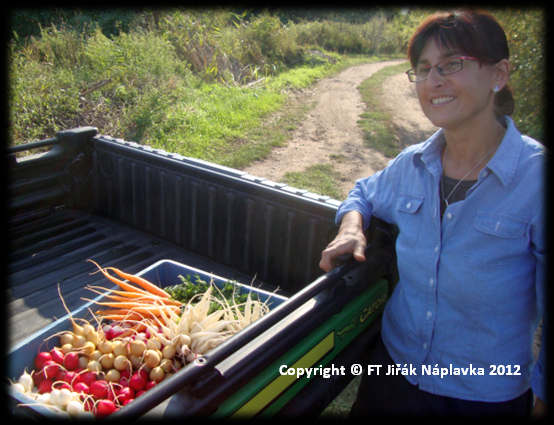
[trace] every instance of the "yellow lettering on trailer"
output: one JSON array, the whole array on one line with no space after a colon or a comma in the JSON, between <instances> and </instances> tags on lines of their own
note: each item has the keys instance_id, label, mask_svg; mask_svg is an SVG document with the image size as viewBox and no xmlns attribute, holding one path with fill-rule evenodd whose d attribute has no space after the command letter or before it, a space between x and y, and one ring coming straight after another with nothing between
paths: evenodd
<instances>
[{"instance_id":1,"label":"yellow lettering on trailer","mask_svg":"<svg viewBox=\"0 0 554 425\"><path fill-rule=\"evenodd\" d=\"M281 375L275 379L251 399L231 416L231 418L247 418L252 417L261 411L297 380L297 374L292 375ZM310 368L334 348L334 331L328 335L290 367L295 369L300 368Z\"/></svg>"}]
</instances>

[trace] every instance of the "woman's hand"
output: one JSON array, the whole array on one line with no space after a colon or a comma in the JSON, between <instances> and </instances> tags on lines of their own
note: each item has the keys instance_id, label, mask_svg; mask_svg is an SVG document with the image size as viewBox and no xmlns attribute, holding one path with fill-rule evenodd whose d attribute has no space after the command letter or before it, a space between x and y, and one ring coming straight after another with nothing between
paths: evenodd
<instances>
[{"instance_id":1,"label":"woman's hand","mask_svg":"<svg viewBox=\"0 0 554 425\"><path fill-rule=\"evenodd\" d=\"M326 273L337 266L336 259L340 256L346 254L353 254L355 260L359 262L365 261L365 257L364 252L367 242L363 232L363 220L361 214L356 211L351 211L343 216L337 237L332 241L322 253L322 258L319 265Z\"/></svg>"}]
</instances>

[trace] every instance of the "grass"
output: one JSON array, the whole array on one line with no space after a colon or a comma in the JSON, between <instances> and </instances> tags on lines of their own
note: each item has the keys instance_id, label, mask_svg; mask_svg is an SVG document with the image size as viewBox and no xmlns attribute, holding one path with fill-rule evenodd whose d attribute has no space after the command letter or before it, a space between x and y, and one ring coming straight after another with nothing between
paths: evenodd
<instances>
[{"instance_id":1,"label":"grass","mask_svg":"<svg viewBox=\"0 0 554 425\"><path fill-rule=\"evenodd\" d=\"M307 190L320 195L329 196L334 199L342 199L342 194L338 188L337 190L337 182L341 180L342 178L341 174L335 170L332 164L316 164L306 168L304 172L286 172L283 178L282 182L294 187Z\"/></svg>"},{"instance_id":2,"label":"grass","mask_svg":"<svg viewBox=\"0 0 554 425\"><path fill-rule=\"evenodd\" d=\"M319 416L320 419L348 419L350 411L357 395L357 390L361 380L361 376L357 376L346 387L324 411Z\"/></svg>"},{"instance_id":3,"label":"grass","mask_svg":"<svg viewBox=\"0 0 554 425\"><path fill-rule=\"evenodd\" d=\"M382 84L385 79L405 71L406 67L406 63L384 68L367 79L360 86L360 91L363 100L367 105L367 111L362 114L358 122L362 127L364 134L364 145L380 151L387 157L395 157L400 151L397 141L397 129L393 122L389 112L382 104L380 97Z\"/></svg>"}]
</instances>

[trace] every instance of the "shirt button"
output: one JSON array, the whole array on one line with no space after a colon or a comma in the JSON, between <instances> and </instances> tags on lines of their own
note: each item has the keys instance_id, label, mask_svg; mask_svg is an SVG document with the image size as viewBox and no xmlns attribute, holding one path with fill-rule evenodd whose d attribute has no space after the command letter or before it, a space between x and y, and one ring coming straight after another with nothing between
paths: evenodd
<instances>
[{"instance_id":1,"label":"shirt button","mask_svg":"<svg viewBox=\"0 0 554 425\"><path fill-rule=\"evenodd\" d=\"M483 171L483 177L486 177L488 175L488 171L484 170L486 171Z\"/></svg>"},{"instance_id":2,"label":"shirt button","mask_svg":"<svg viewBox=\"0 0 554 425\"><path fill-rule=\"evenodd\" d=\"M435 248L435 252L438 252L439 248L438 244Z\"/></svg>"},{"instance_id":3,"label":"shirt button","mask_svg":"<svg viewBox=\"0 0 554 425\"><path fill-rule=\"evenodd\" d=\"M452 219L452 217L453 217L451 213L450 212L446 214L446 215L448 219Z\"/></svg>"},{"instance_id":4,"label":"shirt button","mask_svg":"<svg viewBox=\"0 0 554 425\"><path fill-rule=\"evenodd\" d=\"M423 349L426 349L427 347L427 343L424 343L423 345Z\"/></svg>"},{"instance_id":5,"label":"shirt button","mask_svg":"<svg viewBox=\"0 0 554 425\"><path fill-rule=\"evenodd\" d=\"M409 209L411 208L411 202L409 202L406 204L406 208Z\"/></svg>"},{"instance_id":6,"label":"shirt button","mask_svg":"<svg viewBox=\"0 0 554 425\"><path fill-rule=\"evenodd\" d=\"M432 315L432 313L433 312L429 311L426 313L428 319L430 319Z\"/></svg>"},{"instance_id":7,"label":"shirt button","mask_svg":"<svg viewBox=\"0 0 554 425\"><path fill-rule=\"evenodd\" d=\"M430 286L433 286L434 284L434 280L432 277L429 281Z\"/></svg>"}]
</instances>

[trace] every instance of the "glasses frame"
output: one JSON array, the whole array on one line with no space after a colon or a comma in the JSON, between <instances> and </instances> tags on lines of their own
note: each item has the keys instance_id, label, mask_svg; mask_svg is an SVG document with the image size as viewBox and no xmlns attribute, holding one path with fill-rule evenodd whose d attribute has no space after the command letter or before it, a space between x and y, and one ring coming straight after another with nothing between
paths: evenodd
<instances>
[{"instance_id":1,"label":"glasses frame","mask_svg":"<svg viewBox=\"0 0 554 425\"><path fill-rule=\"evenodd\" d=\"M463 60L479 60L478 58L467 56L460 56L458 57L453 57L441 60L436 64L432 66L420 66L413 68L409 69L406 73L408 77L410 82L414 83L424 81L429 77L422 78L424 79L419 79L414 81L411 76L414 75L414 79L416 77L415 74L409 74L418 68L425 68L429 70L436 67L439 74L442 75L450 75L459 72L463 70ZM450 60L457 60L457 59L461 60L461 68L458 70L453 72L443 73L438 67L440 64Z\"/></svg>"}]
</instances>

